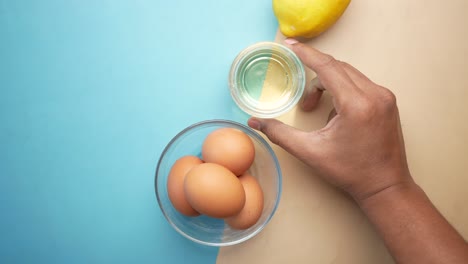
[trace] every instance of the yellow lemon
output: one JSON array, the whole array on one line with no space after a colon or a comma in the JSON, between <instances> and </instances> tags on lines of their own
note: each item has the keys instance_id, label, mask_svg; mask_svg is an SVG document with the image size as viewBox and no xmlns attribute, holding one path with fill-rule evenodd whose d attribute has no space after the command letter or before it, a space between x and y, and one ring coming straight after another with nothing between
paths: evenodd
<instances>
[{"instance_id":1,"label":"yellow lemon","mask_svg":"<svg viewBox=\"0 0 468 264\"><path fill-rule=\"evenodd\" d=\"M301 37L312 38L322 33L330 27L339 19L346 9L350 2L350 0L273 0L273 10L275 15L278 20L281 32L288 37Z\"/></svg>"}]
</instances>

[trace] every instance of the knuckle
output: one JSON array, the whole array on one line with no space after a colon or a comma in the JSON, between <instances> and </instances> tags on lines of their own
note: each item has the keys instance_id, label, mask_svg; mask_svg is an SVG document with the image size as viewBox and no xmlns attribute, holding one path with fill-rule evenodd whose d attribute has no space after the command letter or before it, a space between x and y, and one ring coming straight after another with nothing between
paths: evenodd
<instances>
[{"instance_id":1,"label":"knuckle","mask_svg":"<svg viewBox=\"0 0 468 264\"><path fill-rule=\"evenodd\" d=\"M318 60L317 67L322 68L326 68L333 65L337 63L337 62L334 57L328 54L323 54L323 55L319 61Z\"/></svg>"},{"instance_id":2,"label":"knuckle","mask_svg":"<svg viewBox=\"0 0 468 264\"><path fill-rule=\"evenodd\" d=\"M367 97L364 97L359 99L355 100L354 108L353 110L354 116L357 120L361 121L366 122L373 118L375 114L375 104L371 99Z\"/></svg>"},{"instance_id":3,"label":"knuckle","mask_svg":"<svg viewBox=\"0 0 468 264\"><path fill-rule=\"evenodd\" d=\"M261 129L264 134L267 135L267 136L271 142L278 145L281 142L279 130L275 128L276 126L270 123L271 124L266 125Z\"/></svg>"},{"instance_id":4,"label":"knuckle","mask_svg":"<svg viewBox=\"0 0 468 264\"><path fill-rule=\"evenodd\" d=\"M374 119L393 113L397 109L396 98L393 92L386 88L381 87L381 88L377 95L365 96L355 99L353 105L353 115L356 120L362 122L369 122Z\"/></svg>"},{"instance_id":5,"label":"knuckle","mask_svg":"<svg viewBox=\"0 0 468 264\"><path fill-rule=\"evenodd\" d=\"M368 112L372 111L375 107L375 105L374 101L370 98L366 96L366 97L361 98L359 101L360 110L363 112Z\"/></svg>"},{"instance_id":6,"label":"knuckle","mask_svg":"<svg viewBox=\"0 0 468 264\"><path fill-rule=\"evenodd\" d=\"M397 102L397 100L395 95L393 92L386 88L382 87L380 95L380 98L381 104L380 104L384 111L392 111L396 108Z\"/></svg>"},{"instance_id":7,"label":"knuckle","mask_svg":"<svg viewBox=\"0 0 468 264\"><path fill-rule=\"evenodd\" d=\"M278 133L273 130L274 131L272 131L267 135L269 135L268 137L272 143L277 144L275 145L280 145L281 141L278 135Z\"/></svg>"},{"instance_id":8,"label":"knuckle","mask_svg":"<svg viewBox=\"0 0 468 264\"><path fill-rule=\"evenodd\" d=\"M344 68L351 68L352 67L349 63L342 61L337 60L337 63L338 61L340 65Z\"/></svg>"}]
</instances>

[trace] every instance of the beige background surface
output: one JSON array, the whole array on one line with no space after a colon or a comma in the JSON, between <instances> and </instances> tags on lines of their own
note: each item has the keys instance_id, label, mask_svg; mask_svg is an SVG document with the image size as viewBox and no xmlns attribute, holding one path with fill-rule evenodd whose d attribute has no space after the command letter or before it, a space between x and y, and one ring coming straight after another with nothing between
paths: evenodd
<instances>
[{"instance_id":1,"label":"beige background surface","mask_svg":"<svg viewBox=\"0 0 468 264\"><path fill-rule=\"evenodd\" d=\"M468 103L468 0L437 1L433 0L354 0L344 15L332 29L307 43L355 66L376 82L391 89L397 95L410 166L413 176L427 193L435 205L467 240L468 232ZM246 263L394 263L382 242L357 206L347 197L310 172L309 168L281 149L275 147L283 172L283 194L277 213L265 230L256 237L240 245L220 249L217 264ZM279 118L286 123L307 130L316 129L324 125L328 114L332 107L330 97L326 95L317 111L303 114L298 108ZM279 32L275 41L281 42L283 37Z\"/></svg>"}]
</instances>

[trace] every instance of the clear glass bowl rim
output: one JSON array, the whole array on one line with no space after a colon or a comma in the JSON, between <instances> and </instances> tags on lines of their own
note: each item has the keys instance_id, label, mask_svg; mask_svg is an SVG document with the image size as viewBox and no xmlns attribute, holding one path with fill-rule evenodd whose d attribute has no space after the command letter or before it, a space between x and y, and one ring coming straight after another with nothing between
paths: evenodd
<instances>
[{"instance_id":1,"label":"clear glass bowl rim","mask_svg":"<svg viewBox=\"0 0 468 264\"><path fill-rule=\"evenodd\" d=\"M274 215L278 207L282 191L282 173L279 162L275 153L266 140L255 131L249 127L240 123L234 121L222 119L214 119L197 122L185 128L172 138L163 150L158 161L155 173L154 183L155 187L155 194L160 208L165 218L177 232L190 240L203 245L219 247L235 245L246 241L261 232L266 226ZM251 132L250 135L253 136L260 141L263 146L267 149L273 159L276 170L278 172L277 179L278 182L276 199L274 208L264 223L256 230L247 236L231 242L209 242L197 239L187 234L174 224L163 208L162 202L159 196L158 189L158 174L163 158L172 145L182 136L188 131L200 127L211 124L216 125L223 125L223 124L236 127L240 127Z\"/></svg>"}]
</instances>

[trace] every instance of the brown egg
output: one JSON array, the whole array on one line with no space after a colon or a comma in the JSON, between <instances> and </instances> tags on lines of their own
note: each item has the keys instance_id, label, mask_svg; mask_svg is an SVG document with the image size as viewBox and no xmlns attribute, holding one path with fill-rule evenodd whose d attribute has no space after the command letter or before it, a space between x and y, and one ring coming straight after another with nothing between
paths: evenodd
<instances>
[{"instance_id":1,"label":"brown egg","mask_svg":"<svg viewBox=\"0 0 468 264\"><path fill-rule=\"evenodd\" d=\"M205 140L202 147L202 156L204 161L207 162L220 164L228 169L238 176L242 175L250 167L254 160L255 154L255 149L251 138L245 133L237 129L231 128L221 128L210 133Z\"/></svg>"},{"instance_id":2,"label":"brown egg","mask_svg":"<svg viewBox=\"0 0 468 264\"><path fill-rule=\"evenodd\" d=\"M188 202L185 195L184 188L184 183L186 175L191 169L198 165L204 163L201 159L195 156L184 156L177 160L172 167L169 174L167 184L167 189L169 198L174 208L182 214L188 216L196 216L200 214L195 210L192 207Z\"/></svg>"},{"instance_id":3,"label":"brown egg","mask_svg":"<svg viewBox=\"0 0 468 264\"><path fill-rule=\"evenodd\" d=\"M246 229L254 225L258 221L261 216L263 210L264 202L264 198L262 189L258 182L254 177L247 173L245 173L238 178L243 186L245 192L246 198L245 204L243 208L240 213L232 217L225 219L226 223L230 226L235 229Z\"/></svg>"},{"instance_id":4,"label":"brown egg","mask_svg":"<svg viewBox=\"0 0 468 264\"><path fill-rule=\"evenodd\" d=\"M244 206L245 202L245 194L244 189L237 176L226 168L220 165L212 163L204 163L195 167L189 171L185 179L185 193L188 201L195 210L206 215L217 218L224 218L238 214Z\"/></svg>"}]
</instances>

